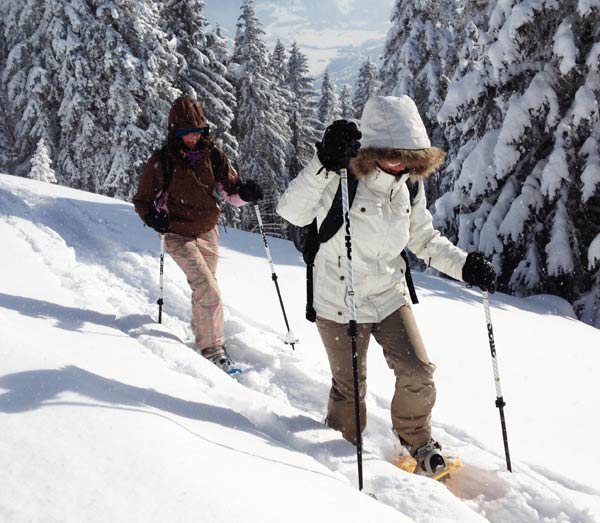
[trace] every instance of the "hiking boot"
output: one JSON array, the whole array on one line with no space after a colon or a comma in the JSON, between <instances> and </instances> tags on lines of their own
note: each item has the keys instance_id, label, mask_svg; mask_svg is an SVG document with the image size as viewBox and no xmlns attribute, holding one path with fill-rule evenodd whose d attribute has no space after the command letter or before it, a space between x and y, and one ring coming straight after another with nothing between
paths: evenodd
<instances>
[{"instance_id":1,"label":"hiking boot","mask_svg":"<svg viewBox=\"0 0 600 523\"><path fill-rule=\"evenodd\" d=\"M415 473L418 474L430 477L436 477L446 470L447 466L446 462L441 452L441 445L434 440L430 440L429 442L417 448L410 447L409 450L411 454L416 461Z\"/></svg>"},{"instance_id":2,"label":"hiking boot","mask_svg":"<svg viewBox=\"0 0 600 523\"><path fill-rule=\"evenodd\" d=\"M228 373L232 370L233 364L226 352L224 346L217 346L215 347L209 347L201 350L201 354L219 368L225 372Z\"/></svg>"}]
</instances>

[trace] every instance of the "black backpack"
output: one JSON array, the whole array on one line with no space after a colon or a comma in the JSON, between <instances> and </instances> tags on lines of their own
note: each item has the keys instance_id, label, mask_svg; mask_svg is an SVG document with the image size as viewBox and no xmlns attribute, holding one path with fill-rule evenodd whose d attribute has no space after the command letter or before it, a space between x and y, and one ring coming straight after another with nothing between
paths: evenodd
<instances>
[{"instance_id":1,"label":"black backpack","mask_svg":"<svg viewBox=\"0 0 600 523\"><path fill-rule=\"evenodd\" d=\"M316 217L311 224L301 227L292 225L292 239L297 250L301 252L307 266L306 275L307 296L306 311L306 319L311 322L316 322L316 312L313 306L313 275L314 261L322 243L329 241L339 230L342 226L344 221L342 199L342 187L340 182L328 213L318 229ZM406 271L405 276L412 303L417 305L418 299L414 286L407 256L405 250L401 253L406 265ZM348 190L349 204L351 208L358 186L358 180L348 169ZM406 183L409 190L411 207L418 192L418 183L411 182L407 179Z\"/></svg>"}]
</instances>

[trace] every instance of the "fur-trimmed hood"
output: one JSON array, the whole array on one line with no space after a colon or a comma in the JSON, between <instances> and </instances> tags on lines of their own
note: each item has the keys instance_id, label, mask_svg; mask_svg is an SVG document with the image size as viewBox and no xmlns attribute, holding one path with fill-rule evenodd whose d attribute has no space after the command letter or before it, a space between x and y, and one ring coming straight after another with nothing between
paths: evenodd
<instances>
[{"instance_id":1,"label":"fur-trimmed hood","mask_svg":"<svg viewBox=\"0 0 600 523\"><path fill-rule=\"evenodd\" d=\"M384 148L380 149L371 147L359 150L357 157L353 158L350 164L350 168L357 178L365 177L371 175L377 168L378 162L383 160L392 161L401 161L409 172L411 177L419 178L420 177L426 178L435 172L444 162L446 157L446 153L437 147L432 147L416 150Z\"/></svg>"},{"instance_id":2,"label":"fur-trimmed hood","mask_svg":"<svg viewBox=\"0 0 600 523\"><path fill-rule=\"evenodd\" d=\"M430 175L443 164L446 154L440 149L432 146L415 103L409 96L403 95L398 97L390 96L373 96L368 100L362 113L360 124L362 134L361 147L357 157L352 160L350 167L358 178L372 174L376 170L378 160L400 160L413 177L426 177Z\"/></svg>"}]
</instances>

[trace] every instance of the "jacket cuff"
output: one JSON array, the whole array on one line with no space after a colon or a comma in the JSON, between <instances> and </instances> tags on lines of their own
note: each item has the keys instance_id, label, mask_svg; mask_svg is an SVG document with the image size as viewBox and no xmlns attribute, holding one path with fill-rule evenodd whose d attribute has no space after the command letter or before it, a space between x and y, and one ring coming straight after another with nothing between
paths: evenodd
<instances>
[{"instance_id":1,"label":"jacket cuff","mask_svg":"<svg viewBox=\"0 0 600 523\"><path fill-rule=\"evenodd\" d=\"M316 153L299 175L303 180L306 183L310 186L321 190L330 183L333 178L338 175L335 172L327 171L320 161Z\"/></svg>"}]
</instances>

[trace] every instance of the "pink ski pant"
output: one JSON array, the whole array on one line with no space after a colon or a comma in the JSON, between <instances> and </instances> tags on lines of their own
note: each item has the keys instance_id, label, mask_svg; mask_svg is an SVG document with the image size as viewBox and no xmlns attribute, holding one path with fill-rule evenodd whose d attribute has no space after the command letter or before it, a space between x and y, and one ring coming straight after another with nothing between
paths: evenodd
<instances>
[{"instance_id":1,"label":"pink ski pant","mask_svg":"<svg viewBox=\"0 0 600 523\"><path fill-rule=\"evenodd\" d=\"M224 331L223 308L221 296L216 277L216 272L218 259L219 237L217 227L195 238L186 237L173 233L165 233L165 249L183 271L191 288L192 316L191 324L196 344L197 350L224 345Z\"/></svg>"}]
</instances>

